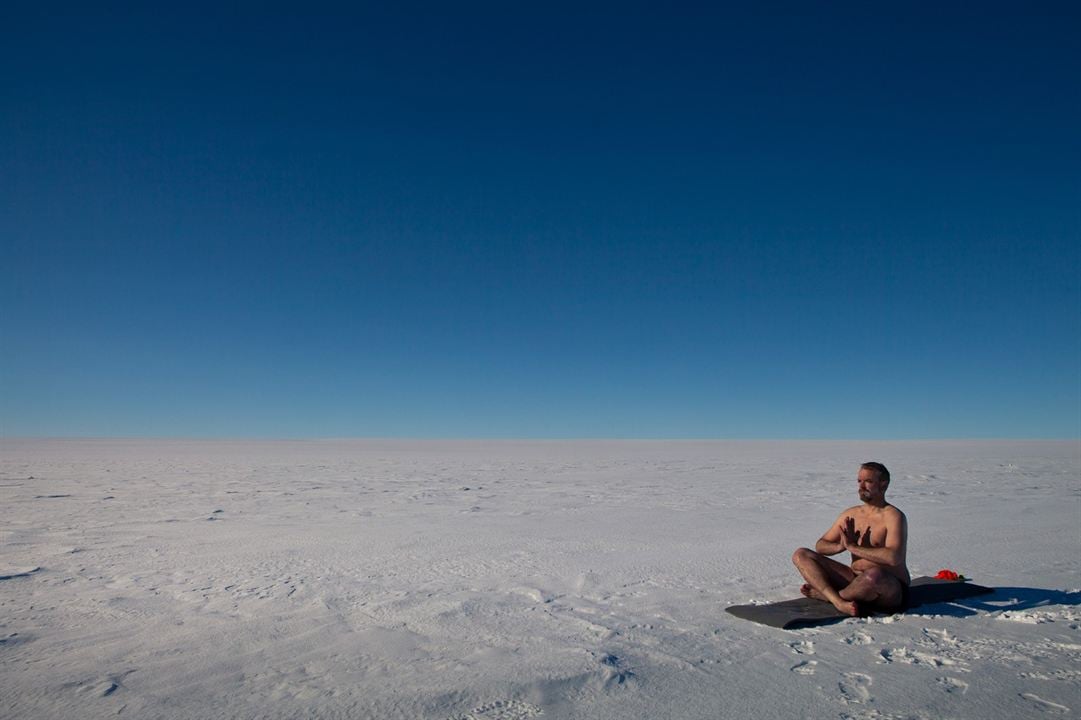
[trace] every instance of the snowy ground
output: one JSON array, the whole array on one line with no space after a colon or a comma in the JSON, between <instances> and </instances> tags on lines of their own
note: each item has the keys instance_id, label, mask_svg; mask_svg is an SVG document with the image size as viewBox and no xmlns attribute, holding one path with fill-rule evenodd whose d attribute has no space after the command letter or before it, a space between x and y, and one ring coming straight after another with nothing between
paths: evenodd
<instances>
[{"instance_id":1,"label":"snowy ground","mask_svg":"<svg viewBox=\"0 0 1081 720\"><path fill-rule=\"evenodd\" d=\"M314 442L40 441L0 439L0 717L13 718L431 718L435 720L541 718L1015 718L1077 715L1081 709L1081 444L1075 442L482 442L324 441ZM888 498L909 514L913 575L950 567L1000 591L985 598L794 632L754 625L723 613L728 604L793 598L799 581L789 559L796 546L811 545L843 508L854 503L857 465L872 458L888 465L895 476Z\"/></svg>"}]
</instances>

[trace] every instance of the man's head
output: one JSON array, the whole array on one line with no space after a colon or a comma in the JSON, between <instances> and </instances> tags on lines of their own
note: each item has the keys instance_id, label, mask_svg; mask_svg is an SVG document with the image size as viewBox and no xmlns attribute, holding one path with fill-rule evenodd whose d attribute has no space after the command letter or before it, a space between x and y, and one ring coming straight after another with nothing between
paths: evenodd
<instances>
[{"instance_id":1,"label":"man's head","mask_svg":"<svg viewBox=\"0 0 1081 720\"><path fill-rule=\"evenodd\" d=\"M858 491L861 501L876 504L884 502L884 496L890 481L890 474L888 470L883 464L876 462L866 462L861 465L858 474Z\"/></svg>"}]
</instances>

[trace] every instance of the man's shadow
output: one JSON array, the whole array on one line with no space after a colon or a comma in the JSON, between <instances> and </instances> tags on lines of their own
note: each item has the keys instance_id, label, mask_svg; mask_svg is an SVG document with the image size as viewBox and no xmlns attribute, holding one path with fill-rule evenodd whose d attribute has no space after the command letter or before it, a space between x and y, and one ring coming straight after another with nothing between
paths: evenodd
<instances>
[{"instance_id":1,"label":"man's shadow","mask_svg":"<svg viewBox=\"0 0 1081 720\"><path fill-rule=\"evenodd\" d=\"M979 612L1022 611L1057 605L1076 607L1081 605L1081 591L1062 591L1038 588L1018 587L995 587L991 593L947 601L926 603L908 610L907 614L918 615L933 615L955 617L966 617L974 615Z\"/></svg>"}]
</instances>

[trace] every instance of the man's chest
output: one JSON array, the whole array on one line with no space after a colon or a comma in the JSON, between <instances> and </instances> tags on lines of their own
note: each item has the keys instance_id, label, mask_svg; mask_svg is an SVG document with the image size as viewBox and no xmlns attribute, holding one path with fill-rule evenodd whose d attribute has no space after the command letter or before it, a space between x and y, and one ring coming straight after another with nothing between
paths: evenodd
<instances>
[{"instance_id":1,"label":"man's chest","mask_svg":"<svg viewBox=\"0 0 1081 720\"><path fill-rule=\"evenodd\" d=\"M858 544L862 546L879 547L884 546L887 538L887 529L882 517L871 517L861 514L853 516L855 523L855 529L859 536Z\"/></svg>"}]
</instances>

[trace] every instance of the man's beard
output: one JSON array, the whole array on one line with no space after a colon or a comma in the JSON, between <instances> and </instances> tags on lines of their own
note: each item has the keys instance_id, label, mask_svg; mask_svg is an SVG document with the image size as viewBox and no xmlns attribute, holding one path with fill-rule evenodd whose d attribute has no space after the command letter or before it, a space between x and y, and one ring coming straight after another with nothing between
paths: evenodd
<instances>
[{"instance_id":1,"label":"man's beard","mask_svg":"<svg viewBox=\"0 0 1081 720\"><path fill-rule=\"evenodd\" d=\"M871 497L871 493L868 491L862 490L858 491L858 495L861 500L869 500Z\"/></svg>"}]
</instances>

